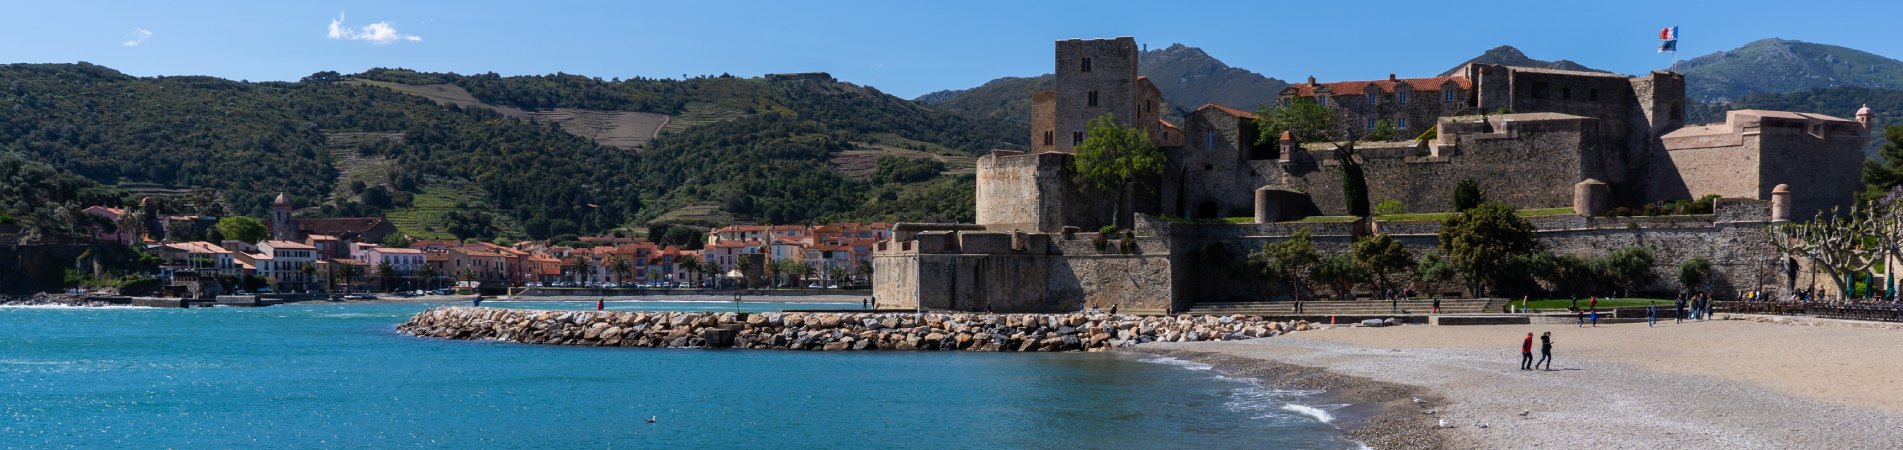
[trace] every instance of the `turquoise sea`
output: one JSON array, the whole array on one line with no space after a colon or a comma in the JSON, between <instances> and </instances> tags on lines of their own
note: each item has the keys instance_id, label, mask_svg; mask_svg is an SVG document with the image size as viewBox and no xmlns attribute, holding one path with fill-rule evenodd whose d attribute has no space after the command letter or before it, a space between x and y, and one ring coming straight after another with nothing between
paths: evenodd
<instances>
[{"instance_id":1,"label":"turquoise sea","mask_svg":"<svg viewBox=\"0 0 1903 450\"><path fill-rule=\"evenodd\" d=\"M922 448L1357 448L1324 419L1339 405L1302 405L1322 400L1313 393L1273 391L1185 362L1116 353L1012 354L945 352L790 352L786 351L583 348L426 339L397 334L393 327L432 303L309 303L257 308L201 308L187 309L0 307L0 448ZM732 310L733 303L609 302L617 310ZM485 302L485 306L592 310L591 302ZM744 311L855 307L860 305L746 303Z\"/></svg>"}]
</instances>

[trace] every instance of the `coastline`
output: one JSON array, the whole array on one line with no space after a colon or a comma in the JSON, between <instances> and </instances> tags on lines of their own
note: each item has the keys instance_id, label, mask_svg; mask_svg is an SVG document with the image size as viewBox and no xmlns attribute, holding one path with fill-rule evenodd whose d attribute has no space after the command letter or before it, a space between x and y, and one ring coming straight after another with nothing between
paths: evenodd
<instances>
[{"instance_id":1,"label":"coastline","mask_svg":"<svg viewBox=\"0 0 1903 450\"><path fill-rule=\"evenodd\" d=\"M1533 447L1754 448L1903 448L1903 403L1895 402L1901 361L1879 357L1902 336L1896 330L1812 327L1739 321L1723 321L1651 328L1639 323L1589 328L1556 327L1555 371L1518 371L1517 339L1546 326L1502 326L1338 328L1261 340L1197 343L1154 343L1135 347L1132 351L1196 360L1235 375L1256 377L1265 385L1325 389L1328 396L1361 405L1377 405L1382 411L1364 421L1339 424L1352 438L1375 448L1525 448ZM1874 345L1840 350L1845 334ZM1866 361L1838 361L1841 352L1866 355ZM1426 402L1420 408L1411 404L1416 394ZM1861 392L1856 398L1843 397L1838 391ZM1680 359L1687 351L1705 358ZM1444 417L1452 428L1434 427Z\"/></svg>"},{"instance_id":2,"label":"coastline","mask_svg":"<svg viewBox=\"0 0 1903 450\"><path fill-rule=\"evenodd\" d=\"M1342 430L1346 438L1376 449L1403 448L1472 448L1477 446L1474 440L1451 429L1438 428L1436 416L1422 413L1445 403L1442 398L1422 387L1405 384L1379 381L1364 377L1344 375L1319 368L1248 357L1217 351L1201 351L1194 345L1177 345L1166 347L1154 343L1123 349L1132 353L1173 358L1210 365L1215 370L1229 376L1250 378L1263 387L1281 389L1320 390L1317 397L1331 403L1349 403L1350 412L1344 416L1338 415L1331 424Z\"/></svg>"}]
</instances>

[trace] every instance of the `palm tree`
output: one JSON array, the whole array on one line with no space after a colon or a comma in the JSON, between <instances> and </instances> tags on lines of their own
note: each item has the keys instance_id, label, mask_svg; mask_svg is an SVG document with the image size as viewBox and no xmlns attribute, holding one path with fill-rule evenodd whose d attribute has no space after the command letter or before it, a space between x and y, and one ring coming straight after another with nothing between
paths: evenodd
<instances>
[{"instance_id":1,"label":"palm tree","mask_svg":"<svg viewBox=\"0 0 1903 450\"><path fill-rule=\"evenodd\" d=\"M306 263L298 269L302 276L300 283L307 283L311 281L316 270L315 266L311 263Z\"/></svg>"},{"instance_id":2,"label":"palm tree","mask_svg":"<svg viewBox=\"0 0 1903 450\"><path fill-rule=\"evenodd\" d=\"M862 278L869 284L874 273L874 268L871 261L861 261L858 266L857 270Z\"/></svg>"},{"instance_id":3,"label":"palm tree","mask_svg":"<svg viewBox=\"0 0 1903 450\"><path fill-rule=\"evenodd\" d=\"M569 262L568 267L576 278L576 283L581 283L585 282L585 274L593 267L586 255L573 255Z\"/></svg>"},{"instance_id":4,"label":"palm tree","mask_svg":"<svg viewBox=\"0 0 1903 450\"><path fill-rule=\"evenodd\" d=\"M752 268L751 259L747 258L743 255L734 264L735 270L741 273L742 285L743 288L751 288L751 278L749 273Z\"/></svg>"},{"instance_id":5,"label":"palm tree","mask_svg":"<svg viewBox=\"0 0 1903 450\"><path fill-rule=\"evenodd\" d=\"M338 263L338 271L339 275L345 283L346 293L352 292L352 282L361 272L360 268L353 264L343 263Z\"/></svg>"},{"instance_id":6,"label":"palm tree","mask_svg":"<svg viewBox=\"0 0 1903 450\"><path fill-rule=\"evenodd\" d=\"M394 266L385 261L380 263L375 267L376 274L382 284L385 291L392 291L392 280L396 279L399 275Z\"/></svg>"},{"instance_id":7,"label":"palm tree","mask_svg":"<svg viewBox=\"0 0 1903 450\"><path fill-rule=\"evenodd\" d=\"M615 275L618 281L625 281L632 277L635 271L632 261L626 255L617 255L611 259L608 265L609 271Z\"/></svg>"},{"instance_id":8,"label":"palm tree","mask_svg":"<svg viewBox=\"0 0 1903 450\"><path fill-rule=\"evenodd\" d=\"M714 278L717 280L721 274L721 268L718 262L710 260L703 260L701 263L700 272L703 279L710 277Z\"/></svg>"},{"instance_id":9,"label":"palm tree","mask_svg":"<svg viewBox=\"0 0 1903 450\"><path fill-rule=\"evenodd\" d=\"M676 258L675 263L680 267L687 272L687 280L694 280L694 274L700 269L700 261L698 256L693 254L683 254Z\"/></svg>"},{"instance_id":10,"label":"palm tree","mask_svg":"<svg viewBox=\"0 0 1903 450\"><path fill-rule=\"evenodd\" d=\"M818 268L813 264L802 261L797 261L792 265L799 280L797 286L806 286L809 279L817 278L818 272Z\"/></svg>"},{"instance_id":11,"label":"palm tree","mask_svg":"<svg viewBox=\"0 0 1903 450\"><path fill-rule=\"evenodd\" d=\"M830 279L829 286L837 286L848 276L848 272L845 268L837 266L830 266L827 270L827 277Z\"/></svg>"},{"instance_id":12,"label":"palm tree","mask_svg":"<svg viewBox=\"0 0 1903 450\"><path fill-rule=\"evenodd\" d=\"M433 284L438 275L439 275L435 265L425 264L417 270L415 274L417 277L424 280L426 289L433 289Z\"/></svg>"}]
</instances>

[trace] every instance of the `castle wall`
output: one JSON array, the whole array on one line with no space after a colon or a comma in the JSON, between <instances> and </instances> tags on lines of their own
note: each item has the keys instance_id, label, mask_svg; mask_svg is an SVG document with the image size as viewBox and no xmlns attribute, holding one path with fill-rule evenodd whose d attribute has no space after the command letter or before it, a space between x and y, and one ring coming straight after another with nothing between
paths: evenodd
<instances>
[{"instance_id":1,"label":"castle wall","mask_svg":"<svg viewBox=\"0 0 1903 450\"><path fill-rule=\"evenodd\" d=\"M1757 136L1757 149L1760 153L1759 182L1755 187L1757 198L1769 199L1771 190L1778 184L1787 184L1791 186L1792 220L1807 220L1822 211L1853 204L1855 194L1863 188L1860 175L1861 163L1865 160L1864 149L1868 136L1857 124L1829 123L1818 126L1855 126L1856 130L1840 128L1826 131L1828 137L1819 137L1797 129L1766 129Z\"/></svg>"},{"instance_id":2,"label":"castle wall","mask_svg":"<svg viewBox=\"0 0 1903 450\"><path fill-rule=\"evenodd\" d=\"M1032 153L1049 153L1057 150L1057 142L1061 139L1067 139L1071 136L1057 136L1055 120L1055 91L1039 91L1032 94L1033 103L1031 121L1031 145Z\"/></svg>"},{"instance_id":3,"label":"castle wall","mask_svg":"<svg viewBox=\"0 0 1903 450\"><path fill-rule=\"evenodd\" d=\"M1410 143L1364 143L1360 152L1372 204L1388 200L1401 200L1410 212L1438 212L1451 210L1453 187L1463 179L1475 178L1490 199L1522 208L1570 207L1572 183L1601 175L1594 162L1601 152L1595 143L1592 119L1546 114L1517 114L1491 117L1499 131L1492 133L1457 132L1445 127L1440 141L1456 143L1439 149L1444 156L1428 156ZM1308 147L1314 161L1282 165L1259 162L1254 165L1269 175L1258 178L1264 185L1283 181L1292 189L1307 193L1323 215L1346 215L1347 207L1341 188L1340 168L1331 145ZM1277 172L1286 173L1286 178L1279 178Z\"/></svg>"},{"instance_id":4,"label":"castle wall","mask_svg":"<svg viewBox=\"0 0 1903 450\"><path fill-rule=\"evenodd\" d=\"M1169 151L1172 172L1166 179L1166 185L1173 188L1166 196L1164 211L1172 215L1199 218L1249 216L1253 208L1253 192L1255 188L1266 184L1254 167L1247 162L1255 138L1251 121L1213 108L1205 108L1191 113L1185 120L1186 145Z\"/></svg>"}]
</instances>

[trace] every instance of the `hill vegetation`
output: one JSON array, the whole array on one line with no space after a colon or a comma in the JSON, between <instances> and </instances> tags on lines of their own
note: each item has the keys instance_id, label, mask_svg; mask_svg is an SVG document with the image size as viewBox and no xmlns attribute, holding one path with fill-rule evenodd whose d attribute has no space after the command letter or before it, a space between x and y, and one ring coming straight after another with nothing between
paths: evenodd
<instances>
[{"instance_id":1,"label":"hill vegetation","mask_svg":"<svg viewBox=\"0 0 1903 450\"><path fill-rule=\"evenodd\" d=\"M1603 70L1594 69L1572 61L1563 59L1554 61L1537 60L1526 55L1522 51L1509 45L1503 45L1485 51L1480 55L1456 65L1444 72L1440 76L1454 75L1460 68L1472 63L1493 64L1512 66L1541 68L1576 71L1607 72Z\"/></svg>"},{"instance_id":2,"label":"hill vegetation","mask_svg":"<svg viewBox=\"0 0 1903 450\"><path fill-rule=\"evenodd\" d=\"M1885 89L1903 89L1903 62L1875 54L1838 46L1772 38L1752 42L1733 50L1717 52L1680 62L1676 69L1687 77L1687 95L1696 101L1722 101L1739 99L1750 94L1776 94L1837 87L1859 87Z\"/></svg>"},{"instance_id":3,"label":"hill vegetation","mask_svg":"<svg viewBox=\"0 0 1903 450\"><path fill-rule=\"evenodd\" d=\"M422 236L469 238L532 237L598 232L634 225L684 207L721 206L706 216L781 223L832 220L970 219L970 204L929 211L899 201L939 193L969 177L938 166L889 162L886 176L855 178L841 175L828 164L831 157L862 142L917 151L912 157L956 162L989 148L1021 146L1023 135L1003 132L995 122L958 116L818 74L755 78L705 77L686 80L605 80L561 74L529 77L469 76L380 69L352 76L323 71L298 82L247 83L207 77L131 77L105 67L82 63L0 65L0 136L0 149L86 186L59 188L65 191L104 189L118 183L148 191L186 192L195 187L215 188L235 213L261 216L279 191L304 208L299 215L390 215L403 231ZM552 123L503 115L502 109L578 108L676 115L694 120L668 124L641 154L601 145ZM482 104L441 102L387 83L411 83L459 87ZM13 201L8 216L51 217L41 207ZM123 203L126 193L71 198L76 202ZM970 190L947 201L970 203Z\"/></svg>"}]
</instances>

